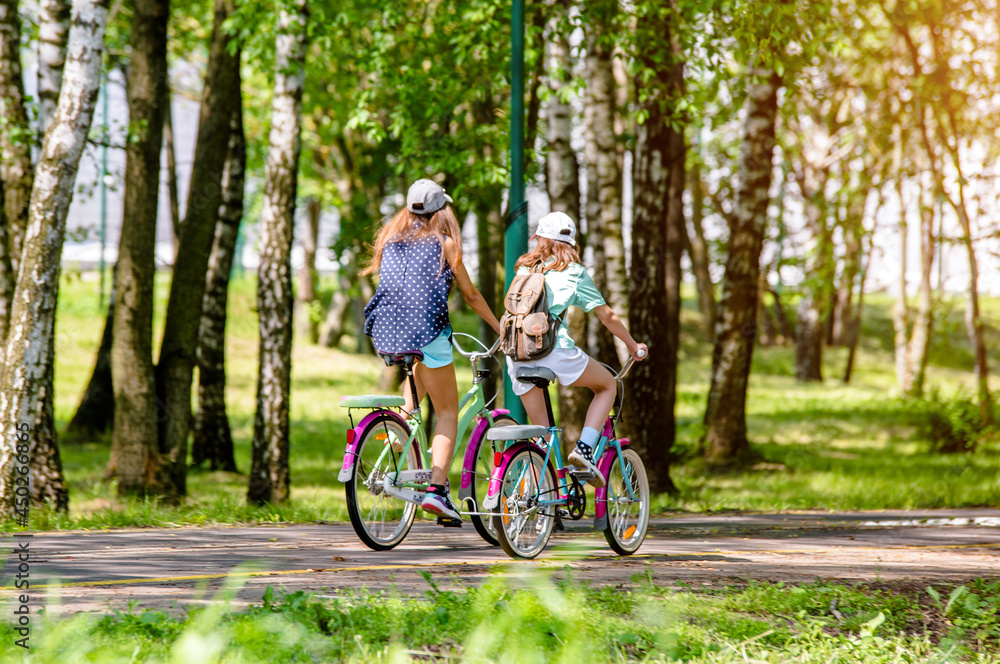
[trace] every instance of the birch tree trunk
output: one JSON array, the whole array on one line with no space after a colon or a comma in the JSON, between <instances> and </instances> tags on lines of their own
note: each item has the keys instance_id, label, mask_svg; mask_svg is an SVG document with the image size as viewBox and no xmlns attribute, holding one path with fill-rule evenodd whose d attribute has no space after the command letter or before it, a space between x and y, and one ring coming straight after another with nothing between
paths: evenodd
<instances>
[{"instance_id":1,"label":"birch tree trunk","mask_svg":"<svg viewBox=\"0 0 1000 664\"><path fill-rule=\"evenodd\" d=\"M20 57L21 28L17 0L0 0L0 116L3 120L0 124L0 178L4 191L4 210L6 215L11 264L14 274L18 272L29 215L29 204L32 193L34 173L31 158L32 135L25 106L25 98Z\"/></svg>"},{"instance_id":2,"label":"birch tree trunk","mask_svg":"<svg viewBox=\"0 0 1000 664\"><path fill-rule=\"evenodd\" d=\"M220 210L208 272L199 333L198 362L199 371L198 408L195 419L192 453L192 463L196 465L207 460L211 470L237 471L225 400L226 373L225 366L225 335L228 287L239 229L244 210L244 193L246 158L246 145L243 127L241 97L237 95L233 102L229 150L223 178L223 204Z\"/></svg>"},{"instance_id":3,"label":"birch tree trunk","mask_svg":"<svg viewBox=\"0 0 1000 664\"><path fill-rule=\"evenodd\" d=\"M5 353L5 344L11 312L13 297L16 284L16 275L11 264L10 247L8 232L8 226L4 208L3 183L0 179L0 373L2 373Z\"/></svg>"},{"instance_id":4,"label":"birch tree trunk","mask_svg":"<svg viewBox=\"0 0 1000 664\"><path fill-rule=\"evenodd\" d=\"M657 73L643 105L648 117L638 128L633 176L634 205L632 237L632 284L629 293L629 328L634 340L648 345L648 358L634 366L627 379L622 421L637 452L644 458L652 491L676 493L676 489L670 477L671 450L675 440L675 410L680 307L681 255L683 251L683 202L685 166L685 144L682 125L686 120L675 111L675 103L684 93L684 66L679 42L672 32L674 25L646 22L641 18L637 32L637 45L645 67ZM660 15L663 3L650 9L654 17Z\"/></svg>"},{"instance_id":5,"label":"birch tree trunk","mask_svg":"<svg viewBox=\"0 0 1000 664\"><path fill-rule=\"evenodd\" d=\"M767 222L767 212L772 174L779 77L771 71L758 71L748 90L747 110L740 155L739 172L725 273L723 279L713 358L712 376L705 417L705 457L711 464L720 465L738 462L750 452L746 432L746 400L748 381L756 330L755 318L760 255Z\"/></svg>"},{"instance_id":6,"label":"birch tree trunk","mask_svg":"<svg viewBox=\"0 0 1000 664\"><path fill-rule=\"evenodd\" d=\"M238 95L238 61L228 49L229 38L221 27L234 8L230 0L216 0L208 64L201 107L191 182L167 307L163 339L156 371L156 387L162 410L159 425L159 449L170 469L171 491L176 495L185 495L189 431L191 427L191 393L208 264L213 244L219 209L223 201L223 176L229 144L232 100Z\"/></svg>"},{"instance_id":7,"label":"birch tree trunk","mask_svg":"<svg viewBox=\"0 0 1000 664\"><path fill-rule=\"evenodd\" d=\"M909 382L905 389L908 394L918 397L922 395L928 360L933 321L933 302L932 277L935 252L934 213L934 206L925 200L920 206L920 236L921 278L919 286L916 310L911 329L907 354L909 365L907 372Z\"/></svg>"},{"instance_id":8,"label":"birch tree trunk","mask_svg":"<svg viewBox=\"0 0 1000 664\"><path fill-rule=\"evenodd\" d=\"M311 314L313 304L317 301L316 288L317 275L316 270L316 255L318 242L321 208L319 200L315 198L310 198L307 205L308 213L308 226L306 236L302 239L303 255L303 264L300 276L300 284L297 296L297 309L295 313L299 334L308 339L312 343L316 343L318 339L318 326Z\"/></svg>"},{"instance_id":9,"label":"birch tree trunk","mask_svg":"<svg viewBox=\"0 0 1000 664\"><path fill-rule=\"evenodd\" d=\"M71 12L71 3L67 0L40 0L39 5L38 48L38 117L40 134L44 135L55 114L62 82Z\"/></svg>"},{"instance_id":10,"label":"birch tree trunk","mask_svg":"<svg viewBox=\"0 0 1000 664\"><path fill-rule=\"evenodd\" d=\"M99 86L101 58L107 13L106 0L80 0L74 9L62 97L52 125L46 134L35 173L21 268L15 293L3 370L0 374L0 504L5 514L10 514L14 495L13 470L15 464L14 427L21 423L28 424L33 430L42 425L36 418L45 395L46 372L51 371L55 313L58 294L61 253L67 216L79 163L90 127ZM36 438L29 434L29 456L35 457L38 451ZM49 461L58 450L41 450Z\"/></svg>"},{"instance_id":11,"label":"birch tree trunk","mask_svg":"<svg viewBox=\"0 0 1000 664\"><path fill-rule=\"evenodd\" d=\"M264 196L260 226L260 263L258 271L257 303L260 320L260 363L253 445L253 454L247 499L250 504L281 503L289 499L289 392L291 369L292 309L293 304L290 257L293 230L298 164L301 149L300 126L308 13L306 0L296 0L295 14L282 9L276 43L276 68Z\"/></svg>"},{"instance_id":12,"label":"birch tree trunk","mask_svg":"<svg viewBox=\"0 0 1000 664\"><path fill-rule=\"evenodd\" d=\"M169 476L170 469L157 444L157 421L162 414L158 409L152 349L156 225L159 197L159 179L165 107L167 100L167 24L169 16L169 0L136 0L132 25L128 91L129 111L129 139L126 144L125 199L118 265L118 283L115 296L114 339L112 349L112 380L116 403L112 441L112 455L119 496L163 495L175 501L179 495Z\"/></svg>"},{"instance_id":13,"label":"birch tree trunk","mask_svg":"<svg viewBox=\"0 0 1000 664\"><path fill-rule=\"evenodd\" d=\"M550 93L547 108L547 124L546 183L552 211L562 211L578 222L581 210L578 161L571 145L572 111L565 96L569 91L567 84L572 74L573 66L568 37L564 28L566 19L566 4L561 3L555 7L557 12L550 28L549 51ZM557 390L561 425L564 431L563 440L569 445L579 440L590 399L590 391L559 384ZM570 336L583 348L587 347L587 315L575 306L566 313Z\"/></svg>"},{"instance_id":14,"label":"birch tree trunk","mask_svg":"<svg viewBox=\"0 0 1000 664\"><path fill-rule=\"evenodd\" d=\"M900 176L896 183L900 214L898 225L900 237L900 250L899 254L900 272L897 284L897 298L892 310L892 314L894 330L894 360L898 387L905 393L909 391L911 380L909 354L908 332L909 322L909 307L907 297L907 274L908 224L902 177Z\"/></svg>"},{"instance_id":15,"label":"birch tree trunk","mask_svg":"<svg viewBox=\"0 0 1000 664\"><path fill-rule=\"evenodd\" d=\"M710 261L707 243L704 236L703 213L704 190L702 185L700 168L697 164L691 169L690 188L693 203L692 207L691 224L693 233L687 233L686 249L692 264L692 271L695 277L699 301L699 309L704 320L704 325L708 340L714 342L715 325L717 313L714 285L709 271Z\"/></svg>"},{"instance_id":16,"label":"birch tree trunk","mask_svg":"<svg viewBox=\"0 0 1000 664\"><path fill-rule=\"evenodd\" d=\"M585 153L588 186L587 201L588 240L594 251L594 282L608 303L623 320L628 319L628 308L623 239L621 222L622 206L622 176L620 156L615 129L616 103L616 84L613 65L614 47L613 23L618 11L618 3L611 0L590 0L586 5L588 33L586 37L586 87L584 110L586 146ZM624 345L618 348L614 337L603 325L597 324L595 330L597 359L611 363L626 356Z\"/></svg>"}]
</instances>

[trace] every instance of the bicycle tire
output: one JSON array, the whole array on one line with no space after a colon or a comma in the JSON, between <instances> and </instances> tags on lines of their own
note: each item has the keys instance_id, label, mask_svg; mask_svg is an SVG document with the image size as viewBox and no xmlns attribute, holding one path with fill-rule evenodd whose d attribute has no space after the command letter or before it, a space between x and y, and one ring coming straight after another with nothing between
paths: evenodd
<instances>
[{"instance_id":1,"label":"bicycle tire","mask_svg":"<svg viewBox=\"0 0 1000 664\"><path fill-rule=\"evenodd\" d=\"M494 467L493 445L486 438L485 432L489 430L489 426L479 440L474 458L475 466L472 470L471 496L475 502L476 510L482 512L482 501L486 498L490 481ZM497 546L499 542L493 524L492 516L469 515L471 522L484 541L493 546ZM502 426L517 425L517 420L509 415L502 414L495 417L493 426Z\"/></svg>"},{"instance_id":2,"label":"bicycle tire","mask_svg":"<svg viewBox=\"0 0 1000 664\"><path fill-rule=\"evenodd\" d=\"M648 479L641 457L632 449L624 448L620 458L615 450L609 450L607 454L613 454L614 458L607 474L606 494L607 524L604 530L605 538L612 549L621 555L631 555L641 546L647 533L650 508L650 495ZM630 497L628 489L630 483L636 499Z\"/></svg>"},{"instance_id":3,"label":"bicycle tire","mask_svg":"<svg viewBox=\"0 0 1000 664\"><path fill-rule=\"evenodd\" d=\"M351 478L346 484L346 493L348 512L355 531L365 545L376 551L392 549L406 537L413 523L417 506L401 499L390 496L382 490L382 482L386 472L397 470L420 469L422 465L419 450L415 438L406 450L393 451L391 445L395 439L405 444L410 435L409 427L401 423L395 418L386 414L374 419L361 435L356 451L356 458ZM376 466L385 445L390 445L389 454Z\"/></svg>"},{"instance_id":4,"label":"bicycle tire","mask_svg":"<svg viewBox=\"0 0 1000 664\"><path fill-rule=\"evenodd\" d=\"M534 447L525 447L514 454L504 471L502 479L501 494L493 519L494 525L501 548L511 557L517 559L533 559L543 551L551 535L555 521L556 505L550 505L522 516L520 512L532 510L532 503L541 498L551 501L559 493L555 473L550 464L545 463L544 453Z\"/></svg>"}]
</instances>

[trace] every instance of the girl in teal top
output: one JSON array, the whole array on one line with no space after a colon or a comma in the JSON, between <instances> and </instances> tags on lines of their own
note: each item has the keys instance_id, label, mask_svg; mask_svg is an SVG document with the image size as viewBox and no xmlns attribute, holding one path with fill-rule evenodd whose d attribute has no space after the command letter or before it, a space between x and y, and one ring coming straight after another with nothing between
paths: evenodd
<instances>
[{"instance_id":1,"label":"girl in teal top","mask_svg":"<svg viewBox=\"0 0 1000 664\"><path fill-rule=\"evenodd\" d=\"M559 317L569 306L576 306L588 312L593 311L602 324L624 342L633 358L640 361L639 351L646 351L646 344L636 343L621 320L606 303L581 262L575 244L576 225L569 216L561 212L553 212L541 218L536 232L537 244L533 250L519 258L516 264L519 274L527 274L533 266L541 264L544 273L550 312ZM560 384L590 388L595 393L588 411L581 437L567 459L574 465L587 468L593 473L595 486L604 486L605 480L593 460L593 448L599 439L599 432L614 405L616 387L612 373L577 347L568 332L568 322L564 321L558 330L555 348L546 357L530 362L514 362L508 356L507 361L514 391L521 399L531 423L550 426L541 389L514 379L517 369L523 367L545 367L553 372Z\"/></svg>"}]
</instances>

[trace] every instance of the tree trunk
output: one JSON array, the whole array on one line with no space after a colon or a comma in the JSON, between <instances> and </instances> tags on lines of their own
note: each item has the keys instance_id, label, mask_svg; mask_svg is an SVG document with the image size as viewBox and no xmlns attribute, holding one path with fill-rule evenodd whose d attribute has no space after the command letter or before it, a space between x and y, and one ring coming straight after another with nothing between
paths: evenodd
<instances>
[{"instance_id":1,"label":"tree trunk","mask_svg":"<svg viewBox=\"0 0 1000 664\"><path fill-rule=\"evenodd\" d=\"M118 266L118 285L115 298L114 335L112 350L112 379L116 403L112 441L112 454L119 496L165 496L174 500L179 495L171 481L169 464L157 446L157 420L170 414L157 400L152 353L152 329L154 298L156 221L158 208L160 159L163 140L164 108L167 101L167 24L169 17L169 0L136 0L132 28L128 93L130 134L126 146L125 197Z\"/></svg>"},{"instance_id":2,"label":"tree trunk","mask_svg":"<svg viewBox=\"0 0 1000 664\"><path fill-rule=\"evenodd\" d=\"M257 298L260 321L260 363L253 445L253 458L247 498L251 504L280 503L289 499L289 390L291 370L292 292L290 259L300 148L300 124L308 11L305 0L297 0L294 15L282 9L276 41L276 71L262 213Z\"/></svg>"},{"instance_id":3,"label":"tree trunk","mask_svg":"<svg viewBox=\"0 0 1000 664\"><path fill-rule=\"evenodd\" d=\"M115 301L117 292L118 269L116 264L113 270L111 291L105 325L92 374L77 410L67 427L67 432L75 432L87 439L106 432L113 425L115 401L111 363L111 353L113 338Z\"/></svg>"},{"instance_id":4,"label":"tree trunk","mask_svg":"<svg viewBox=\"0 0 1000 664\"><path fill-rule=\"evenodd\" d=\"M698 293L699 305L708 341L714 342L715 326L717 315L717 309L714 286L709 269L710 261L707 243L704 236L703 217L703 205L704 195L700 167L696 164L692 170L690 181L690 189L692 197L692 207L691 224L693 233L686 233L687 240L686 249L690 259Z\"/></svg>"},{"instance_id":5,"label":"tree trunk","mask_svg":"<svg viewBox=\"0 0 1000 664\"><path fill-rule=\"evenodd\" d=\"M860 252L860 239L858 230L860 222L856 206L850 210L850 217L843 226L845 253L843 263L843 270L839 281L832 324L831 345L843 346L848 344L851 324L853 320L853 293L859 270ZM863 206L861 211L863 215Z\"/></svg>"},{"instance_id":6,"label":"tree trunk","mask_svg":"<svg viewBox=\"0 0 1000 664\"><path fill-rule=\"evenodd\" d=\"M906 272L907 268L908 230L906 203L903 193L903 182L901 178L896 181L900 215L899 221L900 243L901 247L899 252L900 272L897 284L897 300L892 309L894 332L894 358L898 386L905 393L909 392L911 381L908 338L909 310L906 290L907 286Z\"/></svg>"},{"instance_id":7,"label":"tree trunk","mask_svg":"<svg viewBox=\"0 0 1000 664\"><path fill-rule=\"evenodd\" d=\"M8 226L4 209L3 186L2 180L0 180L0 374L3 370L5 351L5 344L10 318L17 275L13 271L11 263L10 248L8 233Z\"/></svg>"},{"instance_id":8,"label":"tree trunk","mask_svg":"<svg viewBox=\"0 0 1000 664\"><path fill-rule=\"evenodd\" d=\"M0 116L3 120L0 124L0 178L4 191L4 200L11 265L15 274L19 268L29 213L28 205L32 194L34 172L31 157L31 130L25 106L24 91L20 54L21 31L17 0L0 0Z\"/></svg>"},{"instance_id":9,"label":"tree trunk","mask_svg":"<svg viewBox=\"0 0 1000 664\"><path fill-rule=\"evenodd\" d=\"M339 271L339 287L333 294L332 299L319 339L319 345L328 348L334 348L338 346L341 339L345 332L345 323L347 319L347 312L352 300L350 296L350 283L345 274L351 267L342 267Z\"/></svg>"},{"instance_id":10,"label":"tree trunk","mask_svg":"<svg viewBox=\"0 0 1000 664\"><path fill-rule=\"evenodd\" d=\"M238 94L232 99L231 118L231 133L225 170L223 176L223 204L219 211L212 253L209 264L199 332L198 361L199 372L198 409L195 418L192 451L192 463L196 465L208 461L211 470L237 471L225 400L226 373L225 366L225 334L229 282L240 225L244 209L244 192L246 157L246 146L242 118L242 97ZM240 59L238 52L235 59L238 63Z\"/></svg>"},{"instance_id":11,"label":"tree trunk","mask_svg":"<svg viewBox=\"0 0 1000 664\"><path fill-rule=\"evenodd\" d=\"M549 64L551 94L547 106L547 142L549 149L546 155L546 183L552 211L563 211L575 220L579 220L581 209L578 162L571 145L572 111L565 95L573 67L568 37L562 28L565 24L565 4L560 4L551 26ZM559 384L557 388L560 418L564 433L563 438L569 445L579 439L589 404L590 391ZM567 321L571 337L583 348L587 348L587 316L580 309L574 308L567 313Z\"/></svg>"},{"instance_id":12,"label":"tree trunk","mask_svg":"<svg viewBox=\"0 0 1000 664\"><path fill-rule=\"evenodd\" d=\"M933 306L932 277L935 248L934 223L934 212L933 205L924 200L920 210L921 218L921 245L920 249L921 261L921 278L919 287L916 314L913 320L907 355L909 363L907 374L910 380L907 390L908 394L919 397L923 392L933 321Z\"/></svg>"},{"instance_id":13,"label":"tree trunk","mask_svg":"<svg viewBox=\"0 0 1000 664\"><path fill-rule=\"evenodd\" d=\"M624 244L621 223L622 205L622 178L619 149L614 124L616 113L616 84L613 67L614 47L611 25L618 10L617 2L606 0L590 0L587 5L589 31L586 37L586 85L584 112L586 146L585 153L588 186L587 199L587 218L589 241L594 251L594 282L609 304L624 321L628 318ZM619 349L613 334L595 321L596 359L612 364L627 356L623 345Z\"/></svg>"},{"instance_id":14,"label":"tree trunk","mask_svg":"<svg viewBox=\"0 0 1000 664\"><path fill-rule=\"evenodd\" d=\"M78 0L73 16L63 89L56 115L43 143L35 173L28 224L32 231L26 238L11 317L4 368L0 380L0 504L5 515L10 515L14 500L15 427L26 424L33 430L46 426L36 418L51 380L53 338L60 269L60 260L67 216L80 160L91 124L100 80L100 67L107 8L104 0ZM55 450L39 449L39 439L29 432L29 456L37 459L50 458ZM61 477L48 478L55 487L61 482Z\"/></svg>"},{"instance_id":15,"label":"tree trunk","mask_svg":"<svg viewBox=\"0 0 1000 664\"><path fill-rule=\"evenodd\" d=\"M209 261L220 207L223 201L222 184L229 142L232 100L239 95L238 60L228 49L229 38L221 26L234 9L231 0L217 0L191 180L177 257L168 300L163 339L156 371L157 396L164 408L159 424L159 449L170 469L172 493L179 496L186 495L187 442L191 426L191 403L192 375L196 360L199 329Z\"/></svg>"},{"instance_id":16,"label":"tree trunk","mask_svg":"<svg viewBox=\"0 0 1000 664\"><path fill-rule=\"evenodd\" d=\"M705 417L706 433L705 458L712 464L721 465L737 462L750 453L746 432L746 396L756 329L755 316L760 254L767 223L767 212L772 175L779 78L773 71L756 72L758 79L750 84L739 166L740 177L734 203L734 222L731 227L728 253L723 281L713 358L712 376Z\"/></svg>"},{"instance_id":17,"label":"tree trunk","mask_svg":"<svg viewBox=\"0 0 1000 664\"><path fill-rule=\"evenodd\" d=\"M318 326L312 315L312 307L317 298L316 293L316 287L317 275L315 267L321 209L318 199L312 197L308 202L308 231L302 242L304 257L303 264L300 276L300 285L297 300L298 307L295 315L300 335L309 339L310 343L316 343L318 339Z\"/></svg>"},{"instance_id":18,"label":"tree trunk","mask_svg":"<svg viewBox=\"0 0 1000 664\"><path fill-rule=\"evenodd\" d=\"M815 246L805 268L806 276L804 292L798 308L796 334L796 377L799 382L813 382L822 381L822 353L827 330L824 324L829 312L831 271L830 267L832 246L826 214L817 200L824 196L825 177L822 182L811 187L801 186L807 224L815 240Z\"/></svg>"},{"instance_id":19,"label":"tree trunk","mask_svg":"<svg viewBox=\"0 0 1000 664\"><path fill-rule=\"evenodd\" d=\"M164 146L166 154L166 172L173 245L174 253L174 263L176 263L181 231L180 205L178 189L174 134L173 130L171 93L168 87L167 98L164 105Z\"/></svg>"},{"instance_id":20,"label":"tree trunk","mask_svg":"<svg viewBox=\"0 0 1000 664\"><path fill-rule=\"evenodd\" d=\"M843 380L844 384L849 384L853 374L856 352L860 336L866 283L873 252L872 241L874 234L874 228L869 238L869 245L866 253L863 249L859 249L860 280L858 290L857 305L854 309L854 316L848 327L848 336L847 343L849 350ZM874 215L876 221L882 204L882 195L880 191ZM859 223L859 248L861 247L864 237L864 232Z\"/></svg>"},{"instance_id":21,"label":"tree trunk","mask_svg":"<svg viewBox=\"0 0 1000 664\"><path fill-rule=\"evenodd\" d=\"M68 0L39 0L38 50L38 108L39 132L43 136L54 117L61 87L66 57L67 40L70 22L71 4Z\"/></svg>"},{"instance_id":22,"label":"tree trunk","mask_svg":"<svg viewBox=\"0 0 1000 664\"><path fill-rule=\"evenodd\" d=\"M641 17L637 38L645 67L656 72L656 80L646 88L650 94L643 103L648 118L638 127L633 175L634 206L632 240L632 284L629 293L629 327L633 338L648 345L649 357L634 367L626 382L623 422L638 453L644 458L652 491L676 493L676 489L670 477L671 451L675 438L675 410L680 307L681 255L683 251L683 206L685 155L684 128L676 126L684 120L675 114L668 122L667 113L683 95L684 69L678 38L670 32L671 25L644 22ZM650 11L657 13L655 5Z\"/></svg>"}]
</instances>

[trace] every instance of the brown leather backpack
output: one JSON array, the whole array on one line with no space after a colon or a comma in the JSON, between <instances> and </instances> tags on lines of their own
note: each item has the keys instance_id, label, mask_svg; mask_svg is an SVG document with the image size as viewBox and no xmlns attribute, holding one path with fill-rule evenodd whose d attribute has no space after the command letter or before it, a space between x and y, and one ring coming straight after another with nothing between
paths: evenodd
<instances>
[{"instance_id":1,"label":"brown leather backpack","mask_svg":"<svg viewBox=\"0 0 1000 664\"><path fill-rule=\"evenodd\" d=\"M550 313L544 276L539 263L528 275L515 275L505 297L505 311L500 319L501 351L515 361L523 362L536 360L547 356L555 346L557 332L562 320L562 316L557 317Z\"/></svg>"}]
</instances>

